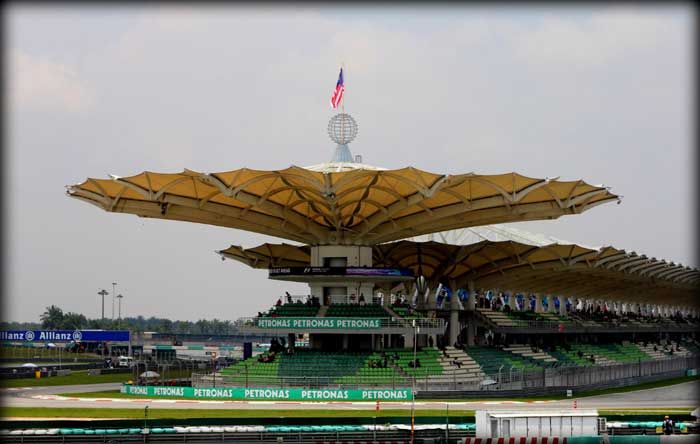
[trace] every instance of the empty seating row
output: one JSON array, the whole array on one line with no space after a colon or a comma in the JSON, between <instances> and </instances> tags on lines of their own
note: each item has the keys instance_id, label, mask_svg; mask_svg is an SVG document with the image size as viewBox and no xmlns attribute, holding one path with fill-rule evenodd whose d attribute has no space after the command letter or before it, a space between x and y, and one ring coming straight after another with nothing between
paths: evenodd
<instances>
[{"instance_id":1,"label":"empty seating row","mask_svg":"<svg viewBox=\"0 0 700 444\"><path fill-rule=\"evenodd\" d=\"M315 317L319 310L320 306L307 305L299 303L293 303L291 304L287 304L275 306L269 310L269 312L263 314L263 317L270 317L274 314L279 317Z\"/></svg>"},{"instance_id":2,"label":"empty seating row","mask_svg":"<svg viewBox=\"0 0 700 444\"><path fill-rule=\"evenodd\" d=\"M329 306L325 315L327 317L369 317L386 318L390 317L389 313L380 305L374 304L365 304L367 305L354 304L334 303Z\"/></svg>"}]
</instances>

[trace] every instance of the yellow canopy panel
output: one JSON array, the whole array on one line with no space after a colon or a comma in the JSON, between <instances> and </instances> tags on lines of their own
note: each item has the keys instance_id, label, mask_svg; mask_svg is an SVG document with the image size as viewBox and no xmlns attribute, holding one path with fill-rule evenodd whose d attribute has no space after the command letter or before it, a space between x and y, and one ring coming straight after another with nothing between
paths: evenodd
<instances>
[{"instance_id":1,"label":"yellow canopy panel","mask_svg":"<svg viewBox=\"0 0 700 444\"><path fill-rule=\"evenodd\" d=\"M488 240L466 245L454 245L431 241L421 242L404 240L373 246L373 267L397 267L411 269L416 276L423 275L432 283L454 281L457 286L466 288L466 281L473 280L478 288L497 288L504 290L563 295L571 297L602 298L613 301L646 302L652 303L667 302L688 305L697 304L697 291L700 284L700 270L627 252L611 247L595 249L572 244L531 245L513 241L496 242ZM306 266L310 265L310 248L305 246L263 244L250 250L235 246L218 252L224 257L234 259L255 268Z\"/></svg>"},{"instance_id":2,"label":"yellow canopy panel","mask_svg":"<svg viewBox=\"0 0 700 444\"><path fill-rule=\"evenodd\" d=\"M605 187L590 185L582 181L566 182L553 179L535 179L512 173L493 175L464 174L444 175L431 173L410 167L396 170L380 170L360 169L337 172L322 172L293 166L283 170L265 171L245 169L209 174L186 170L178 174L144 172L135 176L106 179L89 179L80 184L68 186L68 195L91 203L107 211L134 214L138 216L203 223L257 232L312 245L327 244L372 245L450 229L496 223L557 218L563 215L577 214L603 203L621 200Z\"/></svg>"}]
</instances>

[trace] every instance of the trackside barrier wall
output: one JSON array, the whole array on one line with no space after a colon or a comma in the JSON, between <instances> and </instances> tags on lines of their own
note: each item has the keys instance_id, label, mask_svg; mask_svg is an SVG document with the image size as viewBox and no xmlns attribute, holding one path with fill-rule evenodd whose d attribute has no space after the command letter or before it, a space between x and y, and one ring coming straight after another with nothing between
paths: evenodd
<instances>
[{"instance_id":1,"label":"trackside barrier wall","mask_svg":"<svg viewBox=\"0 0 700 444\"><path fill-rule=\"evenodd\" d=\"M489 437L485 438L481 437L466 437L456 441L460 444L568 444L573 442L570 437L544 437L540 438L536 437L501 437L493 438ZM595 444L598 444L598 436L594 437L591 437L596 439ZM582 444L582 441L578 441L578 444Z\"/></svg>"},{"instance_id":2,"label":"trackside barrier wall","mask_svg":"<svg viewBox=\"0 0 700 444\"><path fill-rule=\"evenodd\" d=\"M352 401L408 401L412 399L411 390L406 389L398 390L387 389L383 390L378 390L310 389L241 388L207 388L164 386L141 386L125 384L121 388L121 393L134 395L193 398L210 398L248 400L293 400L297 401L304 400L327 401L331 400Z\"/></svg>"}]
</instances>

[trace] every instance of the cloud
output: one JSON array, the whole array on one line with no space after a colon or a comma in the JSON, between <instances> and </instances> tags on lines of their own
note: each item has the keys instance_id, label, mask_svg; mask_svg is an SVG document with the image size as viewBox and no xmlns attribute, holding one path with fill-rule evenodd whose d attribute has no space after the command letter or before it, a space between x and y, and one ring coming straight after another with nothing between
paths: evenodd
<instances>
[{"instance_id":1,"label":"cloud","mask_svg":"<svg viewBox=\"0 0 700 444\"><path fill-rule=\"evenodd\" d=\"M15 49L10 55L9 96L12 104L21 109L45 110L54 111L83 111L92 107L94 103L94 96L78 75L76 70L64 64L54 62L46 58L36 57Z\"/></svg>"},{"instance_id":2,"label":"cloud","mask_svg":"<svg viewBox=\"0 0 700 444\"><path fill-rule=\"evenodd\" d=\"M603 67L610 62L624 62L630 55L658 47L662 41L675 34L677 23L661 15L647 12L639 9L615 8L597 12L584 20L567 17L553 16L545 17L537 28L525 30L518 38L515 47L516 54L527 64L570 64L577 67Z\"/></svg>"}]
</instances>

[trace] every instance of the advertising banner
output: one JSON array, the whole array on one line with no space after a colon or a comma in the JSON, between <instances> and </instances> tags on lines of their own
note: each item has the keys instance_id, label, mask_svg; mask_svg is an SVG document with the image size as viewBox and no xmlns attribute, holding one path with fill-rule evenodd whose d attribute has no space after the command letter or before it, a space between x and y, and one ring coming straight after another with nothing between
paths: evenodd
<instances>
[{"instance_id":1,"label":"advertising banner","mask_svg":"<svg viewBox=\"0 0 700 444\"><path fill-rule=\"evenodd\" d=\"M370 276L393 277L412 277L413 273L410 269L392 268L353 267L280 267L269 269L269 277L297 276Z\"/></svg>"},{"instance_id":2,"label":"advertising banner","mask_svg":"<svg viewBox=\"0 0 700 444\"><path fill-rule=\"evenodd\" d=\"M73 331L67 330L28 330L26 331L0 331L0 341L12 341L41 342L48 341L52 342L91 341L101 342L106 341L129 342L129 331L114 331L92 330L77 330Z\"/></svg>"},{"instance_id":3,"label":"advertising banner","mask_svg":"<svg viewBox=\"0 0 700 444\"><path fill-rule=\"evenodd\" d=\"M333 389L308 389L274 388L207 388L160 386L140 386L124 384L121 388L120 392L126 394L159 397L212 398L222 399L251 400L331 401L411 401L411 389L370 389L366 390L354 389L347 390Z\"/></svg>"},{"instance_id":4,"label":"advertising banner","mask_svg":"<svg viewBox=\"0 0 700 444\"><path fill-rule=\"evenodd\" d=\"M293 318L277 317L275 318L256 318L256 327L264 329L302 329L306 328L335 329L370 329L381 328L381 318L326 318L307 317Z\"/></svg>"}]
</instances>

